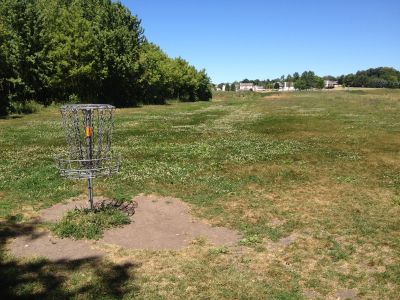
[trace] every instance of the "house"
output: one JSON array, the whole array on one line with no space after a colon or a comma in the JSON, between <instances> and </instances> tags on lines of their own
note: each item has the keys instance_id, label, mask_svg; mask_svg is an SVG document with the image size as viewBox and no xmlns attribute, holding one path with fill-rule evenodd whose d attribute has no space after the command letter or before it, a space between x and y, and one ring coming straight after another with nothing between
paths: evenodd
<instances>
[{"instance_id":1,"label":"house","mask_svg":"<svg viewBox=\"0 0 400 300\"><path fill-rule=\"evenodd\" d=\"M324 88L328 89L332 89L336 87L337 85L338 87L338 81L326 80L324 82Z\"/></svg>"},{"instance_id":2,"label":"house","mask_svg":"<svg viewBox=\"0 0 400 300\"><path fill-rule=\"evenodd\" d=\"M266 91L266 88L263 86L259 86L255 85L253 89L256 93L257 92Z\"/></svg>"},{"instance_id":3,"label":"house","mask_svg":"<svg viewBox=\"0 0 400 300\"><path fill-rule=\"evenodd\" d=\"M294 85L294 83L292 82L285 82L282 84L283 83L279 83L279 91L293 91L295 90Z\"/></svg>"},{"instance_id":4,"label":"house","mask_svg":"<svg viewBox=\"0 0 400 300\"><path fill-rule=\"evenodd\" d=\"M254 91L254 85L251 81L250 83L239 83L239 89L237 90L242 91Z\"/></svg>"}]
</instances>

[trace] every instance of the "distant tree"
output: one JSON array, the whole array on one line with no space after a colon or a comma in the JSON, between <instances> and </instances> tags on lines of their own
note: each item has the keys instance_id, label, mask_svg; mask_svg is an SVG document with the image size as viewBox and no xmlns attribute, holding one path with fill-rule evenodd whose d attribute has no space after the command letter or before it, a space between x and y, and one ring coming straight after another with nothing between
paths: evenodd
<instances>
[{"instance_id":1,"label":"distant tree","mask_svg":"<svg viewBox=\"0 0 400 300\"><path fill-rule=\"evenodd\" d=\"M342 75L337 78L338 82L338 84L343 85L344 77L346 76Z\"/></svg>"},{"instance_id":2,"label":"distant tree","mask_svg":"<svg viewBox=\"0 0 400 300\"><path fill-rule=\"evenodd\" d=\"M274 89L279 89L280 87L280 86L279 82L275 82L273 86Z\"/></svg>"},{"instance_id":3,"label":"distant tree","mask_svg":"<svg viewBox=\"0 0 400 300\"><path fill-rule=\"evenodd\" d=\"M368 87L377 88L381 88L388 87L388 81L382 78L374 77L370 78L369 78L367 83Z\"/></svg>"},{"instance_id":4,"label":"distant tree","mask_svg":"<svg viewBox=\"0 0 400 300\"><path fill-rule=\"evenodd\" d=\"M353 83L355 86L362 87L367 87L368 81L368 76L366 74L357 72L357 73L354 79Z\"/></svg>"},{"instance_id":5,"label":"distant tree","mask_svg":"<svg viewBox=\"0 0 400 300\"><path fill-rule=\"evenodd\" d=\"M373 87L392 88L396 88L400 86L400 71L393 68L385 67L380 67L378 68L371 68L367 70L361 71L356 72L356 74L348 74L343 77L343 85L351 87Z\"/></svg>"},{"instance_id":6,"label":"distant tree","mask_svg":"<svg viewBox=\"0 0 400 300\"><path fill-rule=\"evenodd\" d=\"M162 104L168 99L173 97L174 91L172 86L173 76L173 66L174 62L156 45L149 43L145 43L142 47L139 60L140 71L141 75L139 79L139 83L141 87L140 92L140 97L143 103L151 103ZM178 88L176 84L174 88Z\"/></svg>"},{"instance_id":7,"label":"distant tree","mask_svg":"<svg viewBox=\"0 0 400 300\"><path fill-rule=\"evenodd\" d=\"M305 90L314 88L321 89L324 87L324 82L323 78L316 76L314 72L312 71L304 71L300 77L300 78L295 81L293 86L297 89L301 90Z\"/></svg>"},{"instance_id":8,"label":"distant tree","mask_svg":"<svg viewBox=\"0 0 400 300\"><path fill-rule=\"evenodd\" d=\"M235 82L231 84L230 89L232 91L236 91L236 83Z\"/></svg>"},{"instance_id":9,"label":"distant tree","mask_svg":"<svg viewBox=\"0 0 400 300\"><path fill-rule=\"evenodd\" d=\"M211 83L210 84L211 81L206 72L205 69L203 69L196 73L196 83L195 90L196 100L204 101L208 101L212 98Z\"/></svg>"},{"instance_id":10,"label":"distant tree","mask_svg":"<svg viewBox=\"0 0 400 300\"><path fill-rule=\"evenodd\" d=\"M355 76L354 74L347 74L349 75L345 75L343 79L343 85L347 87L349 87L354 86L354 82Z\"/></svg>"},{"instance_id":11,"label":"distant tree","mask_svg":"<svg viewBox=\"0 0 400 300\"><path fill-rule=\"evenodd\" d=\"M230 85L231 84L227 83L225 85L225 91L230 91Z\"/></svg>"},{"instance_id":12,"label":"distant tree","mask_svg":"<svg viewBox=\"0 0 400 300\"><path fill-rule=\"evenodd\" d=\"M323 89L324 87L324 79L320 77L316 76L314 80L314 87L318 89Z\"/></svg>"},{"instance_id":13,"label":"distant tree","mask_svg":"<svg viewBox=\"0 0 400 300\"><path fill-rule=\"evenodd\" d=\"M310 71L304 71L300 77L301 81L299 85L300 87L297 89L309 89L313 87L313 83L314 83L315 76L314 72Z\"/></svg>"},{"instance_id":14,"label":"distant tree","mask_svg":"<svg viewBox=\"0 0 400 300\"><path fill-rule=\"evenodd\" d=\"M294 87L296 89L301 90L305 90L310 88L306 81L303 79L301 78L296 81L295 80Z\"/></svg>"},{"instance_id":15,"label":"distant tree","mask_svg":"<svg viewBox=\"0 0 400 300\"><path fill-rule=\"evenodd\" d=\"M335 81L338 79L334 76L330 75L325 75L327 76L323 76L324 81L325 80Z\"/></svg>"},{"instance_id":16,"label":"distant tree","mask_svg":"<svg viewBox=\"0 0 400 300\"><path fill-rule=\"evenodd\" d=\"M297 81L300 77L299 73L297 72L296 71L293 75L293 81Z\"/></svg>"},{"instance_id":17,"label":"distant tree","mask_svg":"<svg viewBox=\"0 0 400 300\"><path fill-rule=\"evenodd\" d=\"M269 89L273 89L274 87L274 82L273 81L269 81L266 85L267 88Z\"/></svg>"}]
</instances>

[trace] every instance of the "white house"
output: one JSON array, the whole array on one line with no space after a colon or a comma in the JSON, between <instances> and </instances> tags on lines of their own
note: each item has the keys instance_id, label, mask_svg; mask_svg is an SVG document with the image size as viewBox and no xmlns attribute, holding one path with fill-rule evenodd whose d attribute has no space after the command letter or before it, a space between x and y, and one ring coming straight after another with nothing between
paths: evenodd
<instances>
[{"instance_id":1,"label":"white house","mask_svg":"<svg viewBox=\"0 0 400 300\"><path fill-rule=\"evenodd\" d=\"M338 81L326 80L324 82L324 86L326 89L330 89L334 88L338 85Z\"/></svg>"},{"instance_id":2,"label":"white house","mask_svg":"<svg viewBox=\"0 0 400 300\"><path fill-rule=\"evenodd\" d=\"M264 86L260 86L254 85L254 89L252 89L256 92L266 91L266 88Z\"/></svg>"},{"instance_id":3,"label":"white house","mask_svg":"<svg viewBox=\"0 0 400 300\"><path fill-rule=\"evenodd\" d=\"M294 83L292 82L285 82L282 84L283 83L279 83L280 88L278 89L281 91L293 91L295 90L294 85Z\"/></svg>"},{"instance_id":4,"label":"white house","mask_svg":"<svg viewBox=\"0 0 400 300\"><path fill-rule=\"evenodd\" d=\"M254 91L254 85L251 81L250 83L239 83L239 89L237 90L242 91Z\"/></svg>"}]
</instances>

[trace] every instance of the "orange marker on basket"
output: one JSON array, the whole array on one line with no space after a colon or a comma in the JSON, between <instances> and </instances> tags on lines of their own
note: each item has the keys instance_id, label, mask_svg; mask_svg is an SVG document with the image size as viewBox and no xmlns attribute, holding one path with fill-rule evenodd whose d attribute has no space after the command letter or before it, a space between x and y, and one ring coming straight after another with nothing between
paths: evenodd
<instances>
[{"instance_id":1,"label":"orange marker on basket","mask_svg":"<svg viewBox=\"0 0 400 300\"><path fill-rule=\"evenodd\" d=\"M87 138L92 136L92 128L90 127L86 127L86 136Z\"/></svg>"}]
</instances>

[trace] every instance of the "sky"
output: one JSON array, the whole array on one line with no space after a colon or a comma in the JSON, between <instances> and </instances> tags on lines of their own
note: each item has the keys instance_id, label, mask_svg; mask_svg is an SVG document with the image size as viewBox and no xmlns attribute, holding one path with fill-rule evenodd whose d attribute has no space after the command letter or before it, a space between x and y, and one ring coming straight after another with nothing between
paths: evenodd
<instances>
[{"instance_id":1,"label":"sky","mask_svg":"<svg viewBox=\"0 0 400 300\"><path fill-rule=\"evenodd\" d=\"M121 2L130 9L131 13L140 17L147 39L158 45L171 57L182 57L198 69L205 69L214 83L239 81L243 79L270 79L310 69L320 76L346 74L373 67L388 66L400 69L400 0L338 0L332 1L318 0L287 0L283 1L255 0L251 1L223 0L163 0L122 0Z\"/></svg>"}]
</instances>

